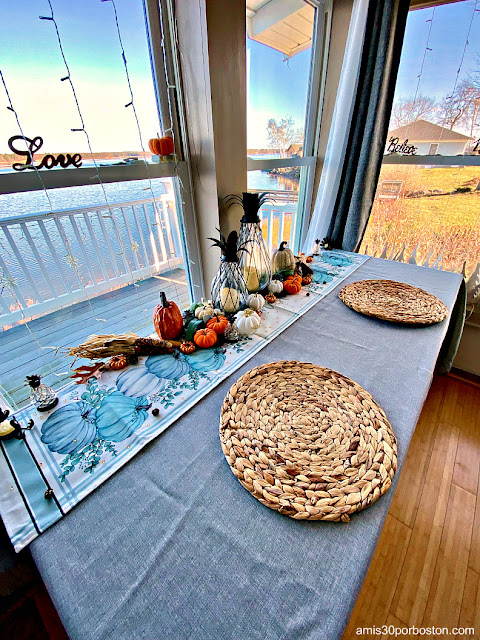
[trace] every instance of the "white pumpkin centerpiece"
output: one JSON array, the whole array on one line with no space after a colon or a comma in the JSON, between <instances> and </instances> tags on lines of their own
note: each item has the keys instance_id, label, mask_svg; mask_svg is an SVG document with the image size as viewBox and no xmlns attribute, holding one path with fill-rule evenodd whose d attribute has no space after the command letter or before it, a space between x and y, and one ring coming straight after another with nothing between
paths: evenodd
<instances>
[{"instance_id":1,"label":"white pumpkin centerpiece","mask_svg":"<svg viewBox=\"0 0 480 640\"><path fill-rule=\"evenodd\" d=\"M259 328L261 324L261 319L255 310L248 308L237 313L235 320L235 324L239 331L240 335L248 336L255 332Z\"/></svg>"},{"instance_id":2,"label":"white pumpkin centerpiece","mask_svg":"<svg viewBox=\"0 0 480 640\"><path fill-rule=\"evenodd\" d=\"M270 293L277 294L281 293L283 290L283 285L282 281L278 280L272 280L268 286L268 289Z\"/></svg>"},{"instance_id":3,"label":"white pumpkin centerpiece","mask_svg":"<svg viewBox=\"0 0 480 640\"><path fill-rule=\"evenodd\" d=\"M253 293L255 294L250 294L247 299L247 304L249 308L254 310L258 310L262 309L265 304L265 300L263 296L262 295L258 293Z\"/></svg>"}]
</instances>

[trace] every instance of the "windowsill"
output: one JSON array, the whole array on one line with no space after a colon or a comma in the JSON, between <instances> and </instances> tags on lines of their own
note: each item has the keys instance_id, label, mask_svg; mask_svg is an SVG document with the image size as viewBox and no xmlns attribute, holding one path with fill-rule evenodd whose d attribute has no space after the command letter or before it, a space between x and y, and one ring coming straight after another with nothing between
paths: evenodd
<instances>
[{"instance_id":1,"label":"windowsill","mask_svg":"<svg viewBox=\"0 0 480 640\"><path fill-rule=\"evenodd\" d=\"M98 181L97 168L91 166L90 167L44 170L38 171L30 170L0 174L0 194L4 194L20 192L42 190L43 186L38 175L39 173L46 189L91 185ZM118 164L103 166L98 165L98 173L102 182L107 183L120 182L132 180L142 180L175 176L179 166L183 164L171 162L161 163L145 163L141 161L133 164Z\"/></svg>"}]
</instances>

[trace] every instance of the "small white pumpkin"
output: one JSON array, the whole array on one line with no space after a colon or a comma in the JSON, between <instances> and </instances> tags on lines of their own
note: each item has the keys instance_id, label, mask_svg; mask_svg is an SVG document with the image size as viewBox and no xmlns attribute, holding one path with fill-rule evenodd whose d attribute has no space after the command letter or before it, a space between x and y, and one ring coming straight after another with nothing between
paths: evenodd
<instances>
[{"instance_id":1,"label":"small white pumpkin","mask_svg":"<svg viewBox=\"0 0 480 640\"><path fill-rule=\"evenodd\" d=\"M220 305L225 313L233 313L239 310L240 306L240 294L236 289L228 287L223 287L220 293Z\"/></svg>"},{"instance_id":2,"label":"small white pumpkin","mask_svg":"<svg viewBox=\"0 0 480 640\"><path fill-rule=\"evenodd\" d=\"M265 301L264 297L260 294L256 293L249 295L247 301L248 307L255 310L260 310L265 305Z\"/></svg>"},{"instance_id":3,"label":"small white pumpkin","mask_svg":"<svg viewBox=\"0 0 480 640\"><path fill-rule=\"evenodd\" d=\"M260 327L261 323L261 319L259 315L252 309L248 308L239 312L235 318L235 324L239 331L240 335L246 336L250 335Z\"/></svg>"},{"instance_id":4,"label":"small white pumpkin","mask_svg":"<svg viewBox=\"0 0 480 640\"><path fill-rule=\"evenodd\" d=\"M200 306L195 309L195 317L205 322L209 319L214 315L218 315L222 312L218 309L214 308L212 300L207 300L202 298Z\"/></svg>"},{"instance_id":5,"label":"small white pumpkin","mask_svg":"<svg viewBox=\"0 0 480 640\"><path fill-rule=\"evenodd\" d=\"M279 280L272 280L268 286L268 290L272 293L277 294L283 291L283 283Z\"/></svg>"}]
</instances>

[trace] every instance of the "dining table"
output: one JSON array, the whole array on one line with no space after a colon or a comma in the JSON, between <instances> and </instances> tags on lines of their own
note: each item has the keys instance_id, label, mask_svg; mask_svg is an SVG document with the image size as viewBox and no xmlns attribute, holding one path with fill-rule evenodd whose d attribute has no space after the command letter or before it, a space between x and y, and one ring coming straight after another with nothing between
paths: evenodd
<instances>
[{"instance_id":1,"label":"dining table","mask_svg":"<svg viewBox=\"0 0 480 640\"><path fill-rule=\"evenodd\" d=\"M188 640L324 640L341 638L367 572L388 511L396 483L443 348L462 281L459 274L371 257L317 304L204 397L64 517L29 544L32 556L71 640ZM284 360L309 362L338 371L364 387L385 411L398 442L398 468L391 489L369 508L352 515L350 522L295 520L266 507L245 490L233 475L222 451L219 436L220 409L230 386L247 371L261 364ZM439 297L450 310L450 318L428 326L408 326L390 323L356 313L340 300L337 293L345 284L364 279L391 279L419 287Z\"/></svg>"}]
</instances>

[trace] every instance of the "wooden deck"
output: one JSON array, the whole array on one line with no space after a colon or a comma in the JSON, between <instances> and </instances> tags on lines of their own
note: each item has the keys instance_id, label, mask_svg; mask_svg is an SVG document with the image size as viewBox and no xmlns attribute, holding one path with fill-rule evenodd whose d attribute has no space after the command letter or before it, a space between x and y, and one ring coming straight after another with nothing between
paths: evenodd
<instances>
[{"instance_id":1,"label":"wooden deck","mask_svg":"<svg viewBox=\"0 0 480 640\"><path fill-rule=\"evenodd\" d=\"M19 325L0 333L0 392L8 403L20 407L27 403L30 389L23 383L26 375L36 374L41 375L45 384L57 388L64 384L71 374L70 367L73 359L64 355L66 348L80 344L92 333L123 333L129 331L145 336L153 332L152 315L154 306L158 303L160 291L165 291L168 298L175 300L182 310L188 303L188 291L185 270L176 269L137 283L73 305L31 321L26 325ZM79 364L88 362L82 359Z\"/></svg>"}]
</instances>

